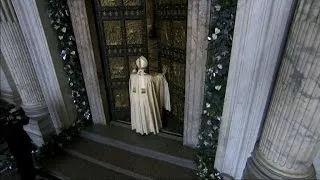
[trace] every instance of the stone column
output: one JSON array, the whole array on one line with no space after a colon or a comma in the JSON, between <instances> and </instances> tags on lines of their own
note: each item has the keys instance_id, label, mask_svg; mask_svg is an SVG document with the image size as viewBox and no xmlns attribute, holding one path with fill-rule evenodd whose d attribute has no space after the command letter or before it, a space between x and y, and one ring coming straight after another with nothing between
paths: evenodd
<instances>
[{"instance_id":1,"label":"stone column","mask_svg":"<svg viewBox=\"0 0 320 180\"><path fill-rule=\"evenodd\" d=\"M228 79L222 118L219 135L218 146L216 155L215 166L219 171L230 175L237 179L241 178L247 160L254 148L255 143L258 136L260 124L261 124L269 101L269 95L272 89L275 73L279 63L284 48L288 30L293 16L295 5L295 0L281 0L277 1L271 0L238 0L234 33Z\"/></svg>"},{"instance_id":2,"label":"stone column","mask_svg":"<svg viewBox=\"0 0 320 180\"><path fill-rule=\"evenodd\" d=\"M43 138L47 137L53 130L53 128L47 106L34 70L29 52L27 50L27 46L24 39L18 22L17 21L15 13L12 6L11 2L6 0L1 0L0 6L3 11L1 17L0 27L1 31L1 50L3 54L7 67L11 74L21 98L22 102L22 106L27 115L30 119L29 124L25 128L25 129L36 144L39 145L43 144Z\"/></svg>"},{"instance_id":3,"label":"stone column","mask_svg":"<svg viewBox=\"0 0 320 180\"><path fill-rule=\"evenodd\" d=\"M88 15L91 11L92 13L91 4L86 4L86 0L68 0L68 4L71 18L78 51L82 70L89 101L93 122L96 124L106 124L107 105L106 101L107 102L104 88L102 67L99 52L93 48L98 47L97 43L95 46L94 42L98 43L96 35L95 25L89 23L94 23L93 17L93 13Z\"/></svg>"},{"instance_id":4,"label":"stone column","mask_svg":"<svg viewBox=\"0 0 320 180\"><path fill-rule=\"evenodd\" d=\"M315 179L315 172L312 164L315 157L320 149L320 0L300 0L298 4L290 31L277 80L263 129L261 137L252 157L248 161L244 178L265 179Z\"/></svg>"},{"instance_id":5,"label":"stone column","mask_svg":"<svg viewBox=\"0 0 320 180\"><path fill-rule=\"evenodd\" d=\"M186 63L186 80L185 93L184 125L183 144L192 147L196 147L198 140L198 132L200 127L203 105L205 78L206 67L207 51L208 41L207 39L209 30L210 12L211 1L205 0L188 0L187 38Z\"/></svg>"},{"instance_id":6,"label":"stone column","mask_svg":"<svg viewBox=\"0 0 320 180\"><path fill-rule=\"evenodd\" d=\"M0 50L0 98L12 104L18 105L21 104L21 99L19 94L16 88L16 86L12 78L10 71L9 71L3 56Z\"/></svg>"},{"instance_id":7,"label":"stone column","mask_svg":"<svg viewBox=\"0 0 320 180\"><path fill-rule=\"evenodd\" d=\"M72 102L71 91L68 84L68 80L63 69L63 63L60 57L60 53L58 50L57 37L52 28L51 27L46 1L40 0L11 0L15 12L29 53L31 57L32 63L41 88L43 93L44 98L48 107L52 121L57 132L60 132L61 128L68 126L76 119L76 112L74 104Z\"/></svg>"}]
</instances>

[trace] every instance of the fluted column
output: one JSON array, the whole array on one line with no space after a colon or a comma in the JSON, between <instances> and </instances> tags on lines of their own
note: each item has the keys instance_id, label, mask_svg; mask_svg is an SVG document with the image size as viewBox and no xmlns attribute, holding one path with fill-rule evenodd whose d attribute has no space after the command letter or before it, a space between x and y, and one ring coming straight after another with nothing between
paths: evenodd
<instances>
[{"instance_id":1,"label":"fluted column","mask_svg":"<svg viewBox=\"0 0 320 180\"><path fill-rule=\"evenodd\" d=\"M53 124L56 132L60 132L61 129L71 124L76 118L76 110L74 105L72 102L71 91L68 85L68 79L63 70L63 63L59 55L57 37L50 24L50 19L48 15L48 6L47 1L39 0L9 0L11 1L19 23L29 53L31 58L34 69L44 96L44 98L48 107Z\"/></svg>"},{"instance_id":2,"label":"fluted column","mask_svg":"<svg viewBox=\"0 0 320 180\"><path fill-rule=\"evenodd\" d=\"M41 145L43 142L43 138L47 136L52 130L51 121L47 106L38 81L28 50L13 8L11 2L7 0L1 0L0 3L2 11L1 14L1 20L0 24L1 30L1 50L5 59L5 63L10 72L20 96L22 101L22 106L25 111L27 116L31 119L29 124L25 128L32 138L36 144Z\"/></svg>"},{"instance_id":3,"label":"fluted column","mask_svg":"<svg viewBox=\"0 0 320 180\"><path fill-rule=\"evenodd\" d=\"M0 98L12 104L19 105L17 104L21 104L21 99L19 94L16 88L16 86L13 80L10 72L8 69L4 59L1 50L0 53Z\"/></svg>"},{"instance_id":4,"label":"fluted column","mask_svg":"<svg viewBox=\"0 0 320 180\"><path fill-rule=\"evenodd\" d=\"M233 38L233 40L225 99L221 121L217 151L215 159L215 166L220 172L228 174L237 179L241 178L248 158L253 150L259 133L260 125L263 121L265 112L269 102L269 95L272 91L275 74L280 61L282 53L285 47L285 43L296 5L296 0L238 0Z\"/></svg>"},{"instance_id":5,"label":"fluted column","mask_svg":"<svg viewBox=\"0 0 320 180\"><path fill-rule=\"evenodd\" d=\"M300 0L298 4L287 42L276 84L259 143L255 150L252 158L248 160L245 176L245 178L270 179L310 179L315 178L315 172L312 163L320 148L320 1L316 0Z\"/></svg>"}]
</instances>

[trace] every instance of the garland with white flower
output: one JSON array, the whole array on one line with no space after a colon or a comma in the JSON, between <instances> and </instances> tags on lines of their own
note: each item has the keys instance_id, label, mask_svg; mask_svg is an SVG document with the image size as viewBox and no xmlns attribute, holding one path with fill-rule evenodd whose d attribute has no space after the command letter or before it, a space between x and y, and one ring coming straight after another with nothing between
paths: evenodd
<instances>
[{"instance_id":1,"label":"garland with white flower","mask_svg":"<svg viewBox=\"0 0 320 180\"><path fill-rule=\"evenodd\" d=\"M206 73L204 106L204 110L202 116L201 128L199 132L199 139L197 159L196 162L198 167L198 171L197 175L202 179L222 179L221 175L214 167L215 156L217 147L220 123L223 107L227 81L228 71L230 59L232 43L232 40L235 18L237 0L212 0L212 4L210 30L208 40L209 41L208 48L208 56Z\"/></svg>"},{"instance_id":2,"label":"garland with white flower","mask_svg":"<svg viewBox=\"0 0 320 180\"><path fill-rule=\"evenodd\" d=\"M60 53L61 59L64 64L64 69L67 75L71 92L72 92L73 102L78 113L77 118L71 126L62 130L58 135L52 135L51 139L45 142L45 144L36 151L35 155L38 165L45 161L46 157L55 155L63 150L63 146L73 141L73 139L79 136L79 132L89 124L92 122L90 109L87 96L83 77L79 59L74 35L72 27L71 19L67 3L67 0L48 0L49 16L51 20L51 24L56 33L58 41L58 45Z\"/></svg>"},{"instance_id":3,"label":"garland with white flower","mask_svg":"<svg viewBox=\"0 0 320 180\"><path fill-rule=\"evenodd\" d=\"M51 19L51 24L53 28L56 32L58 38L58 42L61 59L63 60L64 64L64 69L68 77L69 85L72 91L73 101L78 112L79 117L86 120L91 120L91 115L87 96L83 77L77 50L75 39L73 31L72 26L70 15L67 3L67 0L49 0L49 16Z\"/></svg>"}]
</instances>

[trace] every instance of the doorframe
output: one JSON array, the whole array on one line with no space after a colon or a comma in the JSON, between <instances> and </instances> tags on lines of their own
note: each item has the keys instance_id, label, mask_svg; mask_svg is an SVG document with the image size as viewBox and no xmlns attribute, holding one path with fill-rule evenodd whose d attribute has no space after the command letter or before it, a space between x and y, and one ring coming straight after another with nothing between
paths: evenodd
<instances>
[{"instance_id":1,"label":"doorframe","mask_svg":"<svg viewBox=\"0 0 320 180\"><path fill-rule=\"evenodd\" d=\"M198 133L200 128L204 94L207 53L208 42L207 39L209 31L210 13L211 1L205 0L188 0L187 38L186 57L185 107L184 112L184 121L183 144L190 147L196 147L198 140ZM95 124L106 124L109 120L110 122L107 102L108 98L105 93L105 84L103 76L99 46L94 20L93 13L92 3L85 0L68 0L68 4L79 55L82 70L89 101L93 122Z\"/></svg>"}]
</instances>

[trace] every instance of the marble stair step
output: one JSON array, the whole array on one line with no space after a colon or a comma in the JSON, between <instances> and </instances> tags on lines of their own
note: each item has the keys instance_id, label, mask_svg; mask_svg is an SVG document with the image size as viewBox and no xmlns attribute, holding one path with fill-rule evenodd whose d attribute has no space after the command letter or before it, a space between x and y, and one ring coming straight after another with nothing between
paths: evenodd
<instances>
[{"instance_id":1,"label":"marble stair step","mask_svg":"<svg viewBox=\"0 0 320 180\"><path fill-rule=\"evenodd\" d=\"M110 146L92 141L90 140L82 139L68 147L66 151L71 155L85 160L115 172L121 173L127 176L138 179L197 179L195 170L190 169L179 166L163 161L148 157L143 156L121 149Z\"/></svg>"},{"instance_id":2,"label":"marble stair step","mask_svg":"<svg viewBox=\"0 0 320 180\"><path fill-rule=\"evenodd\" d=\"M136 133L129 128L127 128L111 125L106 126L98 125L94 125L81 132L81 137L96 142L124 150L143 156L168 162L169 163L183 167L189 168L195 170L196 168L194 162L196 151L195 149L190 148L183 146L183 142L169 135L162 133L157 134L159 135L154 135L142 136Z\"/></svg>"},{"instance_id":3,"label":"marble stair step","mask_svg":"<svg viewBox=\"0 0 320 180\"><path fill-rule=\"evenodd\" d=\"M48 173L62 180L102 180L119 179L123 180L130 179L138 179L131 176L128 176L122 173L117 172L106 168L102 166L97 164L78 157L69 155L64 155L66 156L59 156L49 162L46 167Z\"/></svg>"}]
</instances>

